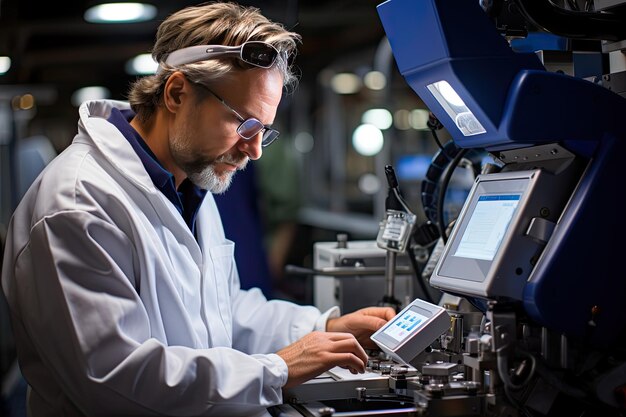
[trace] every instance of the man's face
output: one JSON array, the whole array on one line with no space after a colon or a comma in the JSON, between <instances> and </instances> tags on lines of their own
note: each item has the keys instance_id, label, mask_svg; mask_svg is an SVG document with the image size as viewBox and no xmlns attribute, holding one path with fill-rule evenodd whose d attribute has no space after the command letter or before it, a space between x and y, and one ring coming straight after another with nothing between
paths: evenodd
<instances>
[{"instance_id":1,"label":"man's face","mask_svg":"<svg viewBox=\"0 0 626 417\"><path fill-rule=\"evenodd\" d=\"M222 193L228 188L236 171L244 168L250 159L255 160L262 156L261 145L262 133L248 140L241 138L236 131L240 123L235 114L209 93L203 100L187 99L170 132L169 148L173 161L188 177L194 184L213 193ZM258 69L237 72L233 77L210 87L244 118L254 117L267 125L273 123L282 92L282 77L278 71Z\"/></svg>"}]
</instances>

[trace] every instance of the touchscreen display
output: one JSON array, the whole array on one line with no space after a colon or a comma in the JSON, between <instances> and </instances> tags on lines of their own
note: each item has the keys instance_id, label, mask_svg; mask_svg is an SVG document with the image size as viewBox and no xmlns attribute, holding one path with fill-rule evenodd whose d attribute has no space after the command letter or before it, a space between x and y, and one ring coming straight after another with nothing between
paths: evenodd
<instances>
[{"instance_id":1,"label":"touchscreen display","mask_svg":"<svg viewBox=\"0 0 626 417\"><path fill-rule=\"evenodd\" d=\"M520 194L504 194L502 195L486 195L480 196L454 255L460 257L492 261L506 232L520 199Z\"/></svg>"},{"instance_id":2,"label":"touchscreen display","mask_svg":"<svg viewBox=\"0 0 626 417\"><path fill-rule=\"evenodd\" d=\"M418 313L412 309L409 309L388 326L382 333L385 334L397 341L400 342L410 334L421 327L428 319L426 316Z\"/></svg>"}]
</instances>

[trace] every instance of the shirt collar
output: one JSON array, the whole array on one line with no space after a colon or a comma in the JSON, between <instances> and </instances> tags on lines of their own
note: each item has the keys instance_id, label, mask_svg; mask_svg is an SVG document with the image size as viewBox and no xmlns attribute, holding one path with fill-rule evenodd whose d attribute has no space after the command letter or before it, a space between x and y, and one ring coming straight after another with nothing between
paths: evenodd
<instances>
[{"instance_id":1,"label":"shirt collar","mask_svg":"<svg viewBox=\"0 0 626 417\"><path fill-rule=\"evenodd\" d=\"M178 190L176 190L174 176L162 166L150 148L136 130L129 123L136 114L130 109L121 110L113 108L109 117L108 121L114 125L128 141L140 159L155 186L168 198L181 214L193 233L195 229L195 220L199 207L208 191L202 189L191 183L188 178L184 180Z\"/></svg>"}]
</instances>

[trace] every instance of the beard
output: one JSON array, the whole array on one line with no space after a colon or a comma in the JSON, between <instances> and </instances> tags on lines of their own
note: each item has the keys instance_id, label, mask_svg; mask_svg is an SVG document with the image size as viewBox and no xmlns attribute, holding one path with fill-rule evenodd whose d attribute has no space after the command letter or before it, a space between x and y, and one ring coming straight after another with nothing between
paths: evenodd
<instances>
[{"instance_id":1,"label":"beard","mask_svg":"<svg viewBox=\"0 0 626 417\"><path fill-rule=\"evenodd\" d=\"M220 194L225 192L229 187L236 172L237 171L226 171L220 176L214 167L219 163L227 163L239 166L236 170L243 170L247 164L248 160L248 157L236 158L230 155L223 155L213 160L215 161L205 163L203 168L192 171L185 171L188 177L193 184L214 194Z\"/></svg>"},{"instance_id":2,"label":"beard","mask_svg":"<svg viewBox=\"0 0 626 417\"><path fill-rule=\"evenodd\" d=\"M229 187L236 171L225 171L220 175L216 169L217 164L226 163L238 166L237 170L243 170L250 159L239 151L237 155L229 154L225 154L213 159L204 158L192 149L191 142L188 138L180 137L170 139L170 151L175 163L184 171L191 182L198 187L215 194L220 194L225 192Z\"/></svg>"}]
</instances>

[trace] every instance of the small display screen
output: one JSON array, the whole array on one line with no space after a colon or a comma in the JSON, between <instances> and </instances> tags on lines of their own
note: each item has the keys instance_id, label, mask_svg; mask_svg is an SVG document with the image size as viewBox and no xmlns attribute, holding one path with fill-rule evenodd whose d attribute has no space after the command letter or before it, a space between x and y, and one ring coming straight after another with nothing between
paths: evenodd
<instances>
[{"instance_id":1,"label":"small display screen","mask_svg":"<svg viewBox=\"0 0 626 417\"><path fill-rule=\"evenodd\" d=\"M428 321L428 317L418 313L412 309L409 309L400 316L383 331L383 334L387 335L399 342L405 339L409 335L418 329Z\"/></svg>"},{"instance_id":2,"label":"small display screen","mask_svg":"<svg viewBox=\"0 0 626 417\"><path fill-rule=\"evenodd\" d=\"M461 239L453 256L492 261L506 232L520 199L521 194L506 194L504 195L486 195L480 196Z\"/></svg>"}]
</instances>

